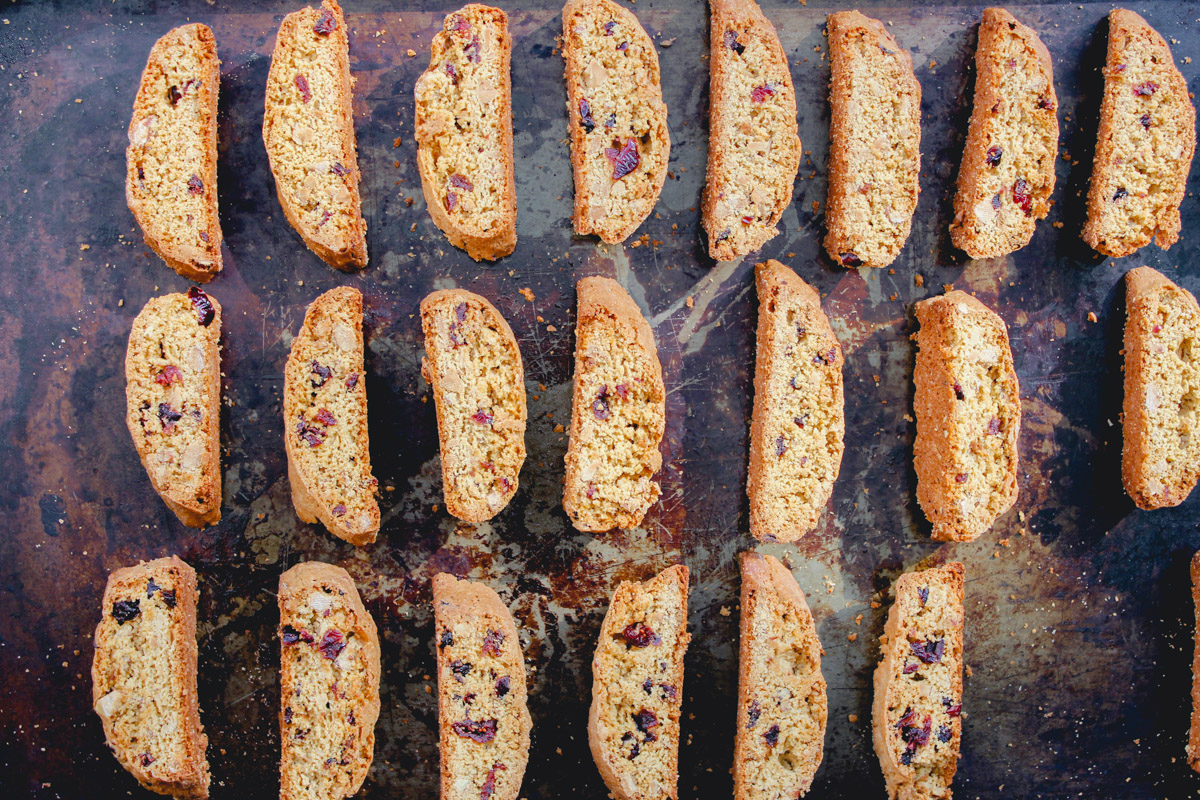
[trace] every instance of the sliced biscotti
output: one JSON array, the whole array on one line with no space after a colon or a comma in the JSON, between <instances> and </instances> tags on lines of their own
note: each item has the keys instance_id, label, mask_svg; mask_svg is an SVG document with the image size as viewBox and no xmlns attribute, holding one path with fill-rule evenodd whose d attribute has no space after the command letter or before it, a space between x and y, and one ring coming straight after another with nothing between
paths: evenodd
<instances>
[{"instance_id":1,"label":"sliced biscotti","mask_svg":"<svg viewBox=\"0 0 1200 800\"><path fill-rule=\"evenodd\" d=\"M323 293L308 308L302 328L293 341L284 376L284 406L285 440L293 502L300 519L306 522L320 521L334 535L358 546L374 542L380 525L380 514L375 495L378 483L371 473L362 332L362 295L357 289L342 287Z\"/></svg>"},{"instance_id":2,"label":"sliced biscotti","mask_svg":"<svg viewBox=\"0 0 1200 800\"><path fill-rule=\"evenodd\" d=\"M918 500L931 525L934 540L970 541L991 527L997 517L1013 506L1017 496L1018 440L1021 416L1019 388L1005 323L998 315L966 292L954 291L916 303L915 311L920 327L915 337L918 347L914 375L915 388L914 405L917 431L914 448Z\"/></svg>"},{"instance_id":3,"label":"sliced biscotti","mask_svg":"<svg viewBox=\"0 0 1200 800\"><path fill-rule=\"evenodd\" d=\"M702 216L711 257L719 261L728 261L758 249L779 232L776 225L790 201L801 155L801 143L797 133L796 100L787 58L773 26L753 0L712 0L710 27L710 137Z\"/></svg>"},{"instance_id":4,"label":"sliced biscotti","mask_svg":"<svg viewBox=\"0 0 1200 800\"><path fill-rule=\"evenodd\" d=\"M1165 250L1178 240L1181 227L1180 210L1196 142L1195 113L1186 82L1174 64L1170 49L1158 32L1132 11L1117 8L1109 14L1109 40L1099 129L1087 206L1089 212L1081 236L1096 251L1112 257L1127 256L1153 240Z\"/></svg>"},{"instance_id":5,"label":"sliced biscotti","mask_svg":"<svg viewBox=\"0 0 1200 800\"><path fill-rule=\"evenodd\" d=\"M1058 136L1057 106L1051 56L1035 32L1001 8L989 8L984 11L976 54L975 98L954 201L955 216L950 228L953 243L973 258L994 258L1024 247L1032 237L1037 220L1047 216L1054 187Z\"/></svg>"},{"instance_id":6,"label":"sliced biscotti","mask_svg":"<svg viewBox=\"0 0 1200 800\"><path fill-rule=\"evenodd\" d=\"M342 567L316 562L304 562L293 567L280 576L278 595L280 618L281 662L280 684L281 800L340 800L355 794L363 783L373 759L375 725L380 709L380 645L375 623L364 606L349 574Z\"/></svg>"},{"instance_id":7,"label":"sliced biscotti","mask_svg":"<svg viewBox=\"0 0 1200 800\"><path fill-rule=\"evenodd\" d=\"M152 49L139 86L128 131L126 191L127 203L144 234L148 246L188 280L206 282L222 270L222 260L217 188L217 119L220 64L214 35L206 25L196 23L175 28L158 40Z\"/></svg>"},{"instance_id":8,"label":"sliced biscotti","mask_svg":"<svg viewBox=\"0 0 1200 800\"><path fill-rule=\"evenodd\" d=\"M1193 629L1194 649L1192 672L1191 704L1192 708L1188 741L1185 750L1189 767L1200 773L1200 552L1196 552L1191 561L1190 572L1192 587L1192 595L1195 624Z\"/></svg>"},{"instance_id":9,"label":"sliced biscotti","mask_svg":"<svg viewBox=\"0 0 1200 800\"><path fill-rule=\"evenodd\" d=\"M880 645L883 657L874 675L873 739L891 800L922 800L951 797L951 784L957 768L962 730L962 679L964 636L963 565L954 561L942 567L907 573L898 578L895 589L896 600L890 611Z\"/></svg>"},{"instance_id":10,"label":"sliced biscotti","mask_svg":"<svg viewBox=\"0 0 1200 800\"><path fill-rule=\"evenodd\" d=\"M1194 296L1151 268L1142 266L1126 273L1127 315L1124 333L1124 377L1122 477L1127 492L1139 508L1150 509L1179 505L1186 499L1200 478L1200 309Z\"/></svg>"},{"instance_id":11,"label":"sliced biscotti","mask_svg":"<svg viewBox=\"0 0 1200 800\"><path fill-rule=\"evenodd\" d=\"M290 224L300 233L307 246L330 265L344 270L367 265L366 225L361 212L348 50L348 39L342 11L336 0L324 0L320 8L305 8L287 15L280 26L267 81L263 135L279 201Z\"/></svg>"},{"instance_id":12,"label":"sliced biscotti","mask_svg":"<svg viewBox=\"0 0 1200 800\"><path fill-rule=\"evenodd\" d=\"M220 303L195 286L186 293L175 293L151 299L133 321L125 362L127 411L126 422L137 452L156 491L184 524L200 528L220 521L222 496L219 446L220 384L219 340L222 321Z\"/></svg>"},{"instance_id":13,"label":"sliced biscotti","mask_svg":"<svg viewBox=\"0 0 1200 800\"><path fill-rule=\"evenodd\" d=\"M197 584L195 570L179 559L171 556L111 572L102 600L102 619L96 629L92 677L94 710L102 720L106 741L122 766L148 790L188 800L208 798L210 775L206 757L207 739L200 721L197 696Z\"/></svg>"},{"instance_id":14,"label":"sliced biscotti","mask_svg":"<svg viewBox=\"0 0 1200 800\"><path fill-rule=\"evenodd\" d=\"M747 492L750 504L750 530L761 541L795 541L813 528L830 497L841 464L845 426L842 368L844 361L841 348L821 306L819 294L789 268L774 260L755 265L759 303L754 408L752 417Z\"/></svg>"},{"instance_id":15,"label":"sliced biscotti","mask_svg":"<svg viewBox=\"0 0 1200 800\"><path fill-rule=\"evenodd\" d=\"M471 3L445 17L444 29L433 38L429 66L416 83L415 119L419 170L425 199L431 218L452 244L465 250L474 260L495 260L512 253L516 242L516 207L512 142L510 58L512 46L506 14L497 8Z\"/></svg>"},{"instance_id":16,"label":"sliced biscotti","mask_svg":"<svg viewBox=\"0 0 1200 800\"><path fill-rule=\"evenodd\" d=\"M734 766L735 800L771 800L800 797L807 793L822 758L828 708L827 687L819 666L823 652L809 607L791 572L773 557L745 551L741 556L742 576L738 708Z\"/></svg>"},{"instance_id":17,"label":"sliced biscotti","mask_svg":"<svg viewBox=\"0 0 1200 800\"><path fill-rule=\"evenodd\" d=\"M589 747L605 784L617 800L676 800L684 657L690 638L687 628L688 568L674 565L646 582L620 582L603 622L593 662L593 691L588 728Z\"/></svg>"},{"instance_id":18,"label":"sliced biscotti","mask_svg":"<svg viewBox=\"0 0 1200 800\"><path fill-rule=\"evenodd\" d=\"M663 465L659 445L665 430L665 390L653 332L634 301L617 282L607 278L591 277L579 281L572 415L565 469L563 507L577 529L594 532L638 526L662 490L653 477Z\"/></svg>"},{"instance_id":19,"label":"sliced biscotti","mask_svg":"<svg viewBox=\"0 0 1200 800\"><path fill-rule=\"evenodd\" d=\"M914 75L912 60L880 22L855 11L831 13L827 23L832 74L830 95L831 117L825 249L833 260L845 267L886 267L897 257L910 232L919 193L921 88Z\"/></svg>"},{"instance_id":20,"label":"sliced biscotti","mask_svg":"<svg viewBox=\"0 0 1200 800\"><path fill-rule=\"evenodd\" d=\"M498 310L482 296L461 290L444 290L431 293L420 304L426 351L421 373L432 388L437 416L445 502L449 513L467 522L488 520L505 507L518 489L518 476L526 454L524 438L527 416L522 358L514 334Z\"/></svg>"},{"instance_id":21,"label":"sliced biscotti","mask_svg":"<svg viewBox=\"0 0 1200 800\"><path fill-rule=\"evenodd\" d=\"M441 800L517 800L528 759L532 723L528 709L522 646L511 613L496 593L485 585L458 579L443 572L432 579L438 673L439 746L441 757Z\"/></svg>"}]
</instances>

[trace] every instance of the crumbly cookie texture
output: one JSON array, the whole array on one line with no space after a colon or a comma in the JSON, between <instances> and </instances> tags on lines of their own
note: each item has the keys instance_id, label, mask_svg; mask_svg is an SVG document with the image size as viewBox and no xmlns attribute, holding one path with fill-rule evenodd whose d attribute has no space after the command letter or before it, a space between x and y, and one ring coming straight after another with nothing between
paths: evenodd
<instances>
[{"instance_id":1,"label":"crumbly cookie texture","mask_svg":"<svg viewBox=\"0 0 1200 800\"><path fill-rule=\"evenodd\" d=\"M154 44L138 88L128 132L126 191L127 203L142 230L148 246L183 277L205 283L222 270L221 231L218 215L217 172L217 118L220 66L214 33L204 24L189 24L171 30Z\"/></svg>"},{"instance_id":2,"label":"crumbly cookie texture","mask_svg":"<svg viewBox=\"0 0 1200 800\"><path fill-rule=\"evenodd\" d=\"M631 12L611 0L570 0L563 9L563 41L575 190L574 225L576 234L596 234L606 243L622 242L630 236L653 210L665 181L670 150L667 110L662 98L658 57L654 43Z\"/></svg>"},{"instance_id":3,"label":"crumbly cookie texture","mask_svg":"<svg viewBox=\"0 0 1200 800\"><path fill-rule=\"evenodd\" d=\"M790 203L801 156L801 143L798 135L796 98L787 58L772 24L753 0L714 0L711 4L710 142L702 214L710 256L719 261L728 261L758 249L777 234L779 218Z\"/></svg>"},{"instance_id":4,"label":"crumbly cookie texture","mask_svg":"<svg viewBox=\"0 0 1200 800\"><path fill-rule=\"evenodd\" d=\"M688 568L674 565L644 583L620 582L603 623L593 662L593 694L587 733L592 754L606 785L617 800L677 800L680 711L683 695L684 657L690 638L687 629Z\"/></svg>"},{"instance_id":5,"label":"crumbly cookie texture","mask_svg":"<svg viewBox=\"0 0 1200 800\"><path fill-rule=\"evenodd\" d=\"M522 645L511 614L494 590L481 583L460 580L444 572L433 579L433 594L438 675L438 707L441 765L441 797L445 800L517 800L528 760L532 722L528 709Z\"/></svg>"},{"instance_id":6,"label":"crumbly cookie texture","mask_svg":"<svg viewBox=\"0 0 1200 800\"><path fill-rule=\"evenodd\" d=\"M1005 255L1029 243L1037 221L1047 216L1054 187L1058 136L1057 105L1051 56L1035 32L1002 8L989 8L984 11L976 54L975 98L954 201L955 216L950 228L953 243L973 258L990 258Z\"/></svg>"},{"instance_id":7,"label":"crumbly cookie texture","mask_svg":"<svg viewBox=\"0 0 1200 800\"><path fill-rule=\"evenodd\" d=\"M496 260L513 252L516 242L516 203L513 164L510 61L512 45L505 13L499 9L471 3L445 17L444 29L433 38L429 67L416 83L416 136L418 144L418 165L424 196L431 218L451 243L477 260Z\"/></svg>"},{"instance_id":8,"label":"crumbly cookie texture","mask_svg":"<svg viewBox=\"0 0 1200 800\"><path fill-rule=\"evenodd\" d=\"M843 267L886 267L894 261L909 235L919 192L921 88L913 72L912 60L880 22L853 11L830 14L827 24L832 73L830 94L831 116L825 248L831 258Z\"/></svg>"},{"instance_id":9,"label":"crumbly cookie texture","mask_svg":"<svg viewBox=\"0 0 1200 800\"><path fill-rule=\"evenodd\" d=\"M280 26L267 81L263 136L280 203L290 224L298 231L308 247L330 265L342 269L361 268L367 264L366 225L361 213L358 169L352 107L352 85L348 54L348 39L342 11L336 0L324 0L319 8L305 8L287 15Z\"/></svg>"},{"instance_id":10,"label":"crumbly cookie texture","mask_svg":"<svg viewBox=\"0 0 1200 800\"><path fill-rule=\"evenodd\" d=\"M741 556L742 576L738 707L734 765L735 800L772 800L802 797L807 793L822 759L828 710L827 687L820 668L823 652L807 602L790 571L773 557L745 551Z\"/></svg>"},{"instance_id":11,"label":"crumbly cookie texture","mask_svg":"<svg viewBox=\"0 0 1200 800\"><path fill-rule=\"evenodd\" d=\"M1193 607L1196 622L1193 630L1194 646L1191 699L1192 707L1189 735L1185 750L1189 767L1200 773L1200 551L1192 557L1190 567Z\"/></svg>"},{"instance_id":12,"label":"crumbly cookie texture","mask_svg":"<svg viewBox=\"0 0 1200 800\"><path fill-rule=\"evenodd\" d=\"M1150 267L1139 267L1126 273L1127 315L1124 333L1124 376L1122 477L1127 492L1139 508L1152 509L1180 505L1188 496L1200 478L1200 307L1193 295Z\"/></svg>"},{"instance_id":13,"label":"crumbly cookie texture","mask_svg":"<svg viewBox=\"0 0 1200 800\"><path fill-rule=\"evenodd\" d=\"M914 373L915 390L914 403L917 431L914 449L918 501L932 525L934 540L970 541L991 527L998 516L1011 508L1017 497L1018 440L1021 416L1020 394L1006 327L1002 319L977 299L959 290L916 303L915 311L920 327L915 337L919 348Z\"/></svg>"},{"instance_id":14,"label":"crumbly cookie texture","mask_svg":"<svg viewBox=\"0 0 1200 800\"><path fill-rule=\"evenodd\" d=\"M659 447L665 428L665 388L652 330L634 301L617 282L607 278L591 277L579 281L572 416L565 472L563 507L577 530L598 532L638 526L662 490L653 478L663 464Z\"/></svg>"},{"instance_id":15,"label":"crumbly cookie texture","mask_svg":"<svg viewBox=\"0 0 1200 800\"><path fill-rule=\"evenodd\" d=\"M961 563L951 562L942 567L907 573L898 578L895 589L896 600L890 611L880 645L883 657L874 675L873 740L891 800L949 800L961 746L962 724L962 680L965 614L963 604L964 569Z\"/></svg>"},{"instance_id":16,"label":"crumbly cookie texture","mask_svg":"<svg viewBox=\"0 0 1200 800\"><path fill-rule=\"evenodd\" d=\"M1116 8L1109 14L1109 34L1104 91L1083 238L1094 250L1114 258L1129 255L1154 240L1165 250L1178 240L1181 227L1180 209L1196 144L1195 111L1185 82L1163 37L1134 12Z\"/></svg>"},{"instance_id":17,"label":"crumbly cookie texture","mask_svg":"<svg viewBox=\"0 0 1200 800\"><path fill-rule=\"evenodd\" d=\"M422 375L432 388L437 414L445 502L448 513L468 522L489 520L507 505L518 489L518 476L526 454L524 438L527 415L522 358L514 334L498 310L484 297L462 290L445 290L432 293L421 302L421 320L427 352L422 363Z\"/></svg>"},{"instance_id":18,"label":"crumbly cookie texture","mask_svg":"<svg viewBox=\"0 0 1200 800\"><path fill-rule=\"evenodd\" d=\"M820 304L819 294L790 269L775 260L756 265L759 306L754 405L751 429L747 493L750 500L750 532L761 541L795 541L813 528L829 499L841 465L845 427L842 368L844 361L841 349Z\"/></svg>"}]
</instances>

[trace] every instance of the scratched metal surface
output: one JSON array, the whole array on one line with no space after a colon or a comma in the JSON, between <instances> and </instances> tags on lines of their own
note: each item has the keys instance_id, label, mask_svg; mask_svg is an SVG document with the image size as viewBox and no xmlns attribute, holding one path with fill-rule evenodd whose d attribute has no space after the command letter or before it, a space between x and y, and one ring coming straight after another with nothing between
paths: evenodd
<instances>
[{"instance_id":1,"label":"scratched metal surface","mask_svg":"<svg viewBox=\"0 0 1200 800\"><path fill-rule=\"evenodd\" d=\"M90 702L90 637L106 572L141 559L179 553L201 573L200 692L217 797L268 798L277 792L275 585L282 570L304 558L340 563L354 575L383 635L383 705L374 764L361 797L429 796L438 789L429 578L442 569L484 580L502 592L524 632L535 731L523 797L606 796L585 744L592 644L613 586L681 560L693 570L680 784L683 797L729 796L736 675L738 552L749 547L744 487L755 309L751 262L713 265L696 234L706 141L706 11L699 0L640 2L635 8L651 33L674 44L660 50L673 142L671 175L643 243L608 248L572 236L558 6L541 0L511 11L520 244L496 266L478 265L446 244L427 217L415 165L412 88L447 3L349 2L356 116L372 264L358 277L333 272L303 248L277 207L259 131L273 29L293 4L122 0L110 4L28 3L0 10L0 363L9 365L0 387L0 527L0 781L6 797L146 796L106 751ZM1154 514L1135 511L1118 484L1122 273L1148 262L1196 292L1197 202L1186 200L1184 241L1166 254L1153 248L1121 261L1096 259L1077 239L1100 97L1106 2L1013 8L1040 31L1054 57L1063 129L1057 204L1028 247L1009 258L968 264L949 246L950 193L968 118L975 25L983 5L926 3L915 9L864 2L914 54L924 91L923 191L911 240L892 270L867 275L834 267L820 252L828 119L823 21L833 3L766 0L794 68L806 158L779 236L764 248L819 287L847 353L847 450L832 504L818 531L796 547L762 547L789 560L819 622L831 717L815 798L884 796L869 734L870 678L894 576L929 557L962 559L969 574L964 753L956 786L960 797L1181 797L1200 785L1182 762L1191 639L1185 562L1199 544L1200 498ZM223 523L202 533L182 527L152 492L123 426L123 353L130 321L148 297L187 286L146 249L122 198L125 128L141 66L155 37L188 19L211 24L221 47L220 185L227 268L209 287L224 305ZM915 502L911 460L912 303L950 284L976 292L1009 322L1024 404L1019 509L974 544L934 545ZM663 499L638 531L595 536L573 532L558 503L569 406L575 280L590 273L616 276L652 318L669 389ZM529 456L514 503L489 525L458 525L441 510L434 412L421 377L417 303L429 290L455 285L486 294L511 321L525 355L530 401ZM378 544L358 551L294 517L280 438L280 374L306 304L321 291L346 283L365 292L372 453L382 492L383 527ZM1169 38L1184 74L1195 88L1196 2L1135 4Z\"/></svg>"}]
</instances>

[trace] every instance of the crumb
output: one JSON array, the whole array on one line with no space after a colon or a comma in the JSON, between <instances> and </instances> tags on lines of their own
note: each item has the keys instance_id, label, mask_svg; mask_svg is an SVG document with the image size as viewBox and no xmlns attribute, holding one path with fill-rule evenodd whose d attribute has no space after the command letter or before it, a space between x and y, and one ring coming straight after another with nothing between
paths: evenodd
<instances>
[{"instance_id":1,"label":"crumb","mask_svg":"<svg viewBox=\"0 0 1200 800\"><path fill-rule=\"evenodd\" d=\"M414 198L410 196L411 197L406 197L404 201L407 207L411 207L412 206L414 202Z\"/></svg>"},{"instance_id":2,"label":"crumb","mask_svg":"<svg viewBox=\"0 0 1200 800\"><path fill-rule=\"evenodd\" d=\"M694 302L694 297L689 295L685 300L685 304L688 309L693 308L695 303Z\"/></svg>"},{"instance_id":3,"label":"crumb","mask_svg":"<svg viewBox=\"0 0 1200 800\"><path fill-rule=\"evenodd\" d=\"M564 427L560 422L554 426L553 431L555 433L560 433L560 434L564 432Z\"/></svg>"},{"instance_id":4,"label":"crumb","mask_svg":"<svg viewBox=\"0 0 1200 800\"><path fill-rule=\"evenodd\" d=\"M721 616L726 617L730 616L731 612L729 608L723 605L719 611Z\"/></svg>"},{"instance_id":5,"label":"crumb","mask_svg":"<svg viewBox=\"0 0 1200 800\"><path fill-rule=\"evenodd\" d=\"M82 244L81 243L80 248L81 251L85 251L90 250L90 244Z\"/></svg>"},{"instance_id":6,"label":"crumb","mask_svg":"<svg viewBox=\"0 0 1200 800\"><path fill-rule=\"evenodd\" d=\"M557 327L553 325L548 325L546 329L548 333L549 332L552 333L557 332Z\"/></svg>"},{"instance_id":7,"label":"crumb","mask_svg":"<svg viewBox=\"0 0 1200 800\"><path fill-rule=\"evenodd\" d=\"M406 50L406 55L411 58L416 56L417 55L416 51L410 48Z\"/></svg>"},{"instance_id":8,"label":"crumb","mask_svg":"<svg viewBox=\"0 0 1200 800\"><path fill-rule=\"evenodd\" d=\"M402 142L402 138L400 137L396 137L393 142L393 147L397 147L401 146Z\"/></svg>"},{"instance_id":9,"label":"crumb","mask_svg":"<svg viewBox=\"0 0 1200 800\"><path fill-rule=\"evenodd\" d=\"M943 284L943 290L946 292L950 292L954 290L954 284L950 283L946 283L948 284Z\"/></svg>"},{"instance_id":10,"label":"crumb","mask_svg":"<svg viewBox=\"0 0 1200 800\"><path fill-rule=\"evenodd\" d=\"M848 715L848 721L851 723L856 723L858 720L858 715L853 713Z\"/></svg>"},{"instance_id":11,"label":"crumb","mask_svg":"<svg viewBox=\"0 0 1200 800\"><path fill-rule=\"evenodd\" d=\"M1094 311L1089 311L1087 315L1088 322L1094 323L1098 322L1098 318Z\"/></svg>"},{"instance_id":12,"label":"crumb","mask_svg":"<svg viewBox=\"0 0 1200 800\"><path fill-rule=\"evenodd\" d=\"M914 274L914 284L918 287L923 287L925 282L923 275L919 274Z\"/></svg>"},{"instance_id":13,"label":"crumb","mask_svg":"<svg viewBox=\"0 0 1200 800\"><path fill-rule=\"evenodd\" d=\"M534 302L535 296L531 289L527 287L519 290L519 293L529 302Z\"/></svg>"},{"instance_id":14,"label":"crumb","mask_svg":"<svg viewBox=\"0 0 1200 800\"><path fill-rule=\"evenodd\" d=\"M664 39L659 42L660 47L667 48L671 47L677 39L677 37L672 37L668 39Z\"/></svg>"},{"instance_id":15,"label":"crumb","mask_svg":"<svg viewBox=\"0 0 1200 800\"><path fill-rule=\"evenodd\" d=\"M858 636L858 632L853 632L848 635L848 641L853 642L857 640Z\"/></svg>"},{"instance_id":16,"label":"crumb","mask_svg":"<svg viewBox=\"0 0 1200 800\"><path fill-rule=\"evenodd\" d=\"M813 201L811 205L812 205L813 214L817 214L819 211L820 205L819 201Z\"/></svg>"},{"instance_id":17,"label":"crumb","mask_svg":"<svg viewBox=\"0 0 1200 800\"><path fill-rule=\"evenodd\" d=\"M1060 229L1064 227L1064 223L1061 221L1054 221L1051 226L1057 229Z\"/></svg>"}]
</instances>

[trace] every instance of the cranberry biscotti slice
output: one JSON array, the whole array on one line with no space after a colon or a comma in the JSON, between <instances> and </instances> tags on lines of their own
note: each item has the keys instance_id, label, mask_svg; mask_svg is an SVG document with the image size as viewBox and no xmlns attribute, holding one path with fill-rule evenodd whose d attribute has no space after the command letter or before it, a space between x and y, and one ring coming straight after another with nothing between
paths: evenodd
<instances>
[{"instance_id":1,"label":"cranberry biscotti slice","mask_svg":"<svg viewBox=\"0 0 1200 800\"><path fill-rule=\"evenodd\" d=\"M506 14L499 9L471 3L445 17L444 28L432 41L430 66L417 81L415 120L419 169L425 201L433 221L453 245L466 251L474 260L496 260L513 252L516 242L516 204L513 161L510 58L512 46Z\"/></svg>"},{"instance_id":2,"label":"cranberry biscotti slice","mask_svg":"<svg viewBox=\"0 0 1200 800\"><path fill-rule=\"evenodd\" d=\"M1185 751L1189 766L1195 771L1200 772L1200 552L1196 552L1191 561L1190 571L1194 617L1193 637L1194 641L1192 672L1191 707L1191 717L1188 740Z\"/></svg>"},{"instance_id":3,"label":"cranberry biscotti slice","mask_svg":"<svg viewBox=\"0 0 1200 800\"><path fill-rule=\"evenodd\" d=\"M442 800L517 800L528 760L532 722L528 711L523 651L511 614L494 590L483 584L459 579L444 572L433 577L433 588L438 674L438 697Z\"/></svg>"},{"instance_id":4,"label":"cranberry biscotti slice","mask_svg":"<svg viewBox=\"0 0 1200 800\"><path fill-rule=\"evenodd\" d=\"M151 50L135 100L128 132L126 191L127 203L142 230L148 246L177 272L190 280L204 283L222 270L222 260L217 188L217 119L220 64L214 35L206 25L196 23L175 28L158 40Z\"/></svg>"},{"instance_id":5,"label":"cranberry biscotti slice","mask_svg":"<svg viewBox=\"0 0 1200 800\"><path fill-rule=\"evenodd\" d=\"M873 723L873 744L885 778L889 797L893 800L928 800L951 797L951 784L957 768L962 732L962 680L965 614L963 604L964 569L961 563L951 562L942 567L906 573L896 581L895 597L881 641L882 659L874 674Z\"/></svg>"},{"instance_id":6,"label":"cranberry biscotti slice","mask_svg":"<svg viewBox=\"0 0 1200 800\"><path fill-rule=\"evenodd\" d=\"M565 469L563 506L575 527L582 531L598 532L638 526L662 490L653 478L663 464L659 446L665 430L665 388L652 330L633 299L615 280L599 277L590 277L579 281L572 415Z\"/></svg>"},{"instance_id":7,"label":"cranberry biscotti slice","mask_svg":"<svg viewBox=\"0 0 1200 800\"><path fill-rule=\"evenodd\" d=\"M372 764L375 738L374 729L380 710L380 646L375 622L364 606L350 575L340 567L318 562L302 562L280 576L278 595L280 614L281 665L280 682L281 800L340 800L358 792Z\"/></svg>"},{"instance_id":8,"label":"cranberry biscotti slice","mask_svg":"<svg viewBox=\"0 0 1200 800\"><path fill-rule=\"evenodd\" d=\"M1124 332L1124 376L1122 477L1127 492L1139 508L1152 509L1180 505L1200 480L1200 309L1194 296L1151 268L1141 266L1126 273L1127 317Z\"/></svg>"},{"instance_id":9,"label":"cranberry biscotti slice","mask_svg":"<svg viewBox=\"0 0 1200 800\"><path fill-rule=\"evenodd\" d=\"M349 66L348 39L342 11L336 0L323 0L320 8L305 8L286 15L280 27L267 80L263 136L279 200L287 219L312 251L332 266L341 269L361 268L367 264L366 225L361 213L358 168L352 106L352 83Z\"/></svg>"},{"instance_id":10,"label":"cranberry biscotti slice","mask_svg":"<svg viewBox=\"0 0 1200 800\"><path fill-rule=\"evenodd\" d=\"M563 40L575 192L574 227L576 234L597 234L605 243L619 243L630 236L654 209L666 177L670 149L667 110L662 98L658 57L655 46L633 13L610 0L570 0L563 9Z\"/></svg>"},{"instance_id":11,"label":"cranberry biscotti slice","mask_svg":"<svg viewBox=\"0 0 1200 800\"><path fill-rule=\"evenodd\" d=\"M102 720L106 741L122 766L148 790L186 800L202 800L208 797L210 778L206 752L208 742L200 720L197 693L197 584L195 570L176 557L167 557L111 572L102 601L102 619L96 629L92 677L94 710Z\"/></svg>"},{"instance_id":12,"label":"cranberry biscotti slice","mask_svg":"<svg viewBox=\"0 0 1200 800\"><path fill-rule=\"evenodd\" d=\"M674 565L644 583L621 581L615 592L602 626L593 662L593 693L588 726L589 747L605 784L617 800L677 800L678 756L685 653L691 636L687 631L688 568Z\"/></svg>"},{"instance_id":13,"label":"cranberry biscotti slice","mask_svg":"<svg viewBox=\"0 0 1200 800\"><path fill-rule=\"evenodd\" d=\"M822 509L827 505L842 462L845 426L842 370L844 361L840 345L821 307L819 294L789 268L774 260L755 266L759 303L754 405L751 428L747 492L750 504L750 530L759 541L796 541L815 526Z\"/></svg>"},{"instance_id":14,"label":"cranberry biscotti slice","mask_svg":"<svg viewBox=\"0 0 1200 800\"><path fill-rule=\"evenodd\" d=\"M772 800L801 797L807 793L822 759L828 709L827 686L820 669L823 652L809 607L791 572L773 557L745 551L741 556L742 576L738 708L734 766L735 800Z\"/></svg>"},{"instance_id":15,"label":"cranberry biscotti slice","mask_svg":"<svg viewBox=\"0 0 1200 800\"><path fill-rule=\"evenodd\" d=\"M1011 508L1017 497L1018 440L1021 416L1019 386L1004 320L975 298L959 290L916 303L915 312L921 328L916 335L918 350L914 372L916 432L914 451L918 501L932 525L932 538L945 541L970 541L991 527L998 516Z\"/></svg>"},{"instance_id":16,"label":"cranberry biscotti slice","mask_svg":"<svg viewBox=\"0 0 1200 800\"><path fill-rule=\"evenodd\" d=\"M157 493L186 526L202 527L220 522L222 497L219 444L220 384L219 340L222 321L220 303L195 286L186 293L175 293L151 299L133 321L125 361L127 413L126 422L137 452Z\"/></svg>"},{"instance_id":17,"label":"cranberry biscotti slice","mask_svg":"<svg viewBox=\"0 0 1200 800\"><path fill-rule=\"evenodd\" d=\"M1165 250L1178 240L1181 227L1180 209L1196 144L1195 111L1187 86L1164 39L1135 12L1117 8L1109 14L1109 34L1104 91L1083 238L1096 251L1112 257L1128 256L1153 240Z\"/></svg>"},{"instance_id":18,"label":"cranberry biscotti slice","mask_svg":"<svg viewBox=\"0 0 1200 800\"><path fill-rule=\"evenodd\" d=\"M792 191L801 159L801 143L798 135L796 98L787 58L774 28L754 0L715 0L711 1L710 130L707 170L703 201L703 219L710 255L718 261L727 261L754 251L779 233L776 226L792 198Z\"/></svg>"},{"instance_id":19,"label":"cranberry biscotti slice","mask_svg":"<svg viewBox=\"0 0 1200 800\"><path fill-rule=\"evenodd\" d=\"M525 436L527 413L522 357L514 334L500 312L484 297L462 290L443 290L429 294L420 305L426 352L421 373L432 388L437 416L445 502L448 513L464 521L479 522L492 518L507 505L518 489L518 477L526 455Z\"/></svg>"},{"instance_id":20,"label":"cranberry biscotti slice","mask_svg":"<svg viewBox=\"0 0 1200 800\"><path fill-rule=\"evenodd\" d=\"M359 547L374 542L380 525L380 514L375 495L378 483L371 473L362 332L362 295L357 289L342 287L323 293L308 308L302 328L293 342L284 375L284 407L285 439L291 489L296 513L303 522L320 522L333 534Z\"/></svg>"},{"instance_id":21,"label":"cranberry biscotti slice","mask_svg":"<svg viewBox=\"0 0 1200 800\"><path fill-rule=\"evenodd\" d=\"M831 116L825 248L831 258L844 267L886 267L894 261L908 237L919 193L921 87L914 75L912 60L880 22L855 11L831 13L827 25L832 72L830 98Z\"/></svg>"},{"instance_id":22,"label":"cranberry biscotti slice","mask_svg":"<svg viewBox=\"0 0 1200 800\"><path fill-rule=\"evenodd\" d=\"M1058 136L1057 105L1051 56L1036 33L1002 8L987 8L983 14L976 54L975 98L954 203L955 216L950 228L953 244L973 258L994 258L1024 247L1030 241L1037 221L1047 216L1054 187Z\"/></svg>"}]
</instances>

